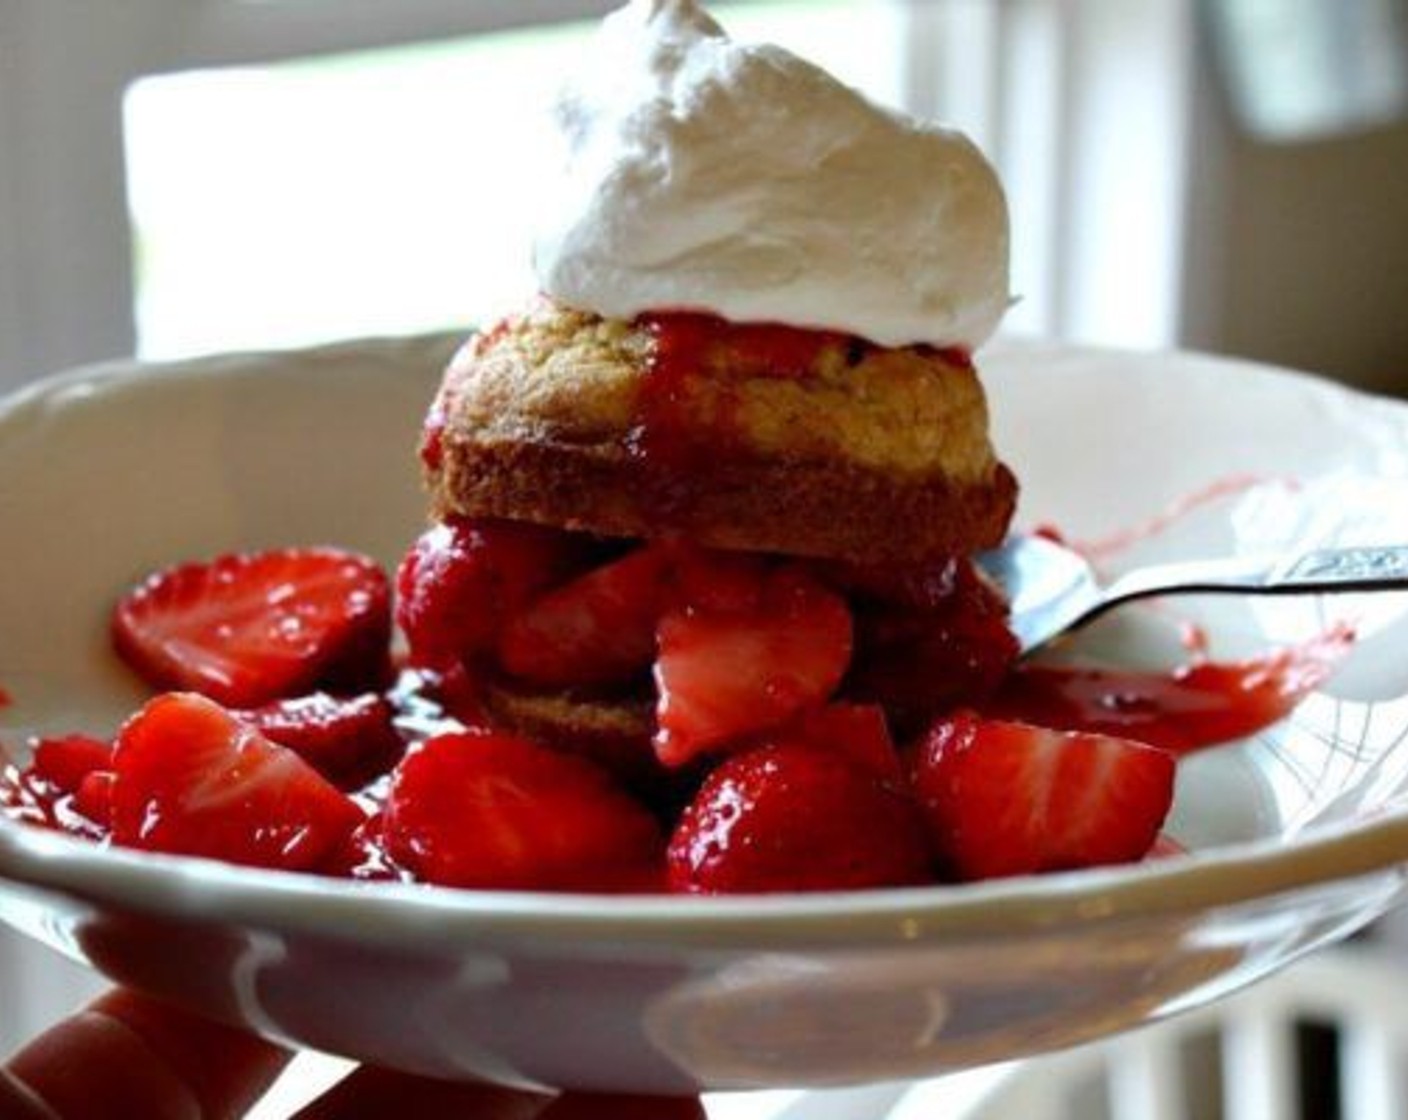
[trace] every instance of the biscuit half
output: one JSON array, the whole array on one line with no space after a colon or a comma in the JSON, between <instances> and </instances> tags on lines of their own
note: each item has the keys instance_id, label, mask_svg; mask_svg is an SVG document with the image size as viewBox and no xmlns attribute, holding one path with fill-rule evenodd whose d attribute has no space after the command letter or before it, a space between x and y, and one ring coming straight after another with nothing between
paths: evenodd
<instances>
[{"instance_id":1,"label":"biscuit half","mask_svg":"<svg viewBox=\"0 0 1408 1120\"><path fill-rule=\"evenodd\" d=\"M1017 482L989 445L986 398L972 365L961 356L922 347L887 350L841 336L820 335L789 370L749 357L747 334L731 335L725 325L718 338L683 355L672 350L668 373L662 369L662 336L653 322L611 320L544 301L466 344L449 367L429 418L422 450L435 515L507 518L609 536L656 539L677 536L706 546L863 561L908 563L995 546L1004 537L1015 506Z\"/></svg>"}]
</instances>

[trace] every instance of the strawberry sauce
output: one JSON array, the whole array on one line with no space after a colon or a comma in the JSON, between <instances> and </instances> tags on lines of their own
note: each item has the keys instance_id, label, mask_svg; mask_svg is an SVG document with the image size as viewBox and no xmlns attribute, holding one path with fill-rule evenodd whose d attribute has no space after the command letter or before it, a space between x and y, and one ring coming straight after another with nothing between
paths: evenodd
<instances>
[{"instance_id":1,"label":"strawberry sauce","mask_svg":"<svg viewBox=\"0 0 1408 1120\"><path fill-rule=\"evenodd\" d=\"M845 348L854 361L870 344L835 332L805 330L778 324L733 324L715 316L694 311L644 314L635 323L653 338L652 357L638 397L635 421L627 440L628 453L648 464L654 491L649 497L662 516L688 509L711 475L713 465L737 443L740 410L739 387L745 380L763 378L802 380L812 375L821 354L828 348Z\"/></svg>"},{"instance_id":2,"label":"strawberry sauce","mask_svg":"<svg viewBox=\"0 0 1408 1120\"><path fill-rule=\"evenodd\" d=\"M655 465L671 482L662 487L662 501L675 507L688 499L690 479L708 474L710 464L734 439L738 424L738 385L746 379L768 378L802 380L812 375L821 354L828 348L848 348L854 356L870 345L835 332L805 330L778 324L732 324L713 315L693 312L643 314L636 322L653 340L652 356L638 399L636 420L627 447L632 454Z\"/></svg>"},{"instance_id":3,"label":"strawberry sauce","mask_svg":"<svg viewBox=\"0 0 1408 1120\"><path fill-rule=\"evenodd\" d=\"M868 340L840 332L802 328L775 323L733 323L712 314L688 311L643 314L634 323L653 338L652 356L640 390L634 423L627 440L627 452L652 466L651 478L656 492L649 496L662 516L690 507L698 491L710 484L717 462L731 453L737 455L741 385L761 379L804 381L818 375L825 353L833 350L847 367L854 367L879 348ZM971 366L971 354L959 348L938 350L921 346L919 352L958 367ZM428 432L425 450L433 446L433 437Z\"/></svg>"},{"instance_id":4,"label":"strawberry sauce","mask_svg":"<svg viewBox=\"0 0 1408 1120\"><path fill-rule=\"evenodd\" d=\"M1023 665L1014 669L992 701L982 706L985 714L1059 729L1092 731L1134 739L1180 754L1249 736L1281 720L1326 679L1349 649L1354 637L1348 627L1337 627L1309 643L1236 662L1197 661L1166 672Z\"/></svg>"},{"instance_id":5,"label":"strawberry sauce","mask_svg":"<svg viewBox=\"0 0 1408 1120\"><path fill-rule=\"evenodd\" d=\"M851 354L863 353L872 348L871 344L839 332L805 329L773 323L730 323L714 315L695 312L649 313L636 320L655 339L655 355L650 377L670 383L698 374L751 377L804 378L811 373L821 353L829 347L854 347Z\"/></svg>"}]
</instances>

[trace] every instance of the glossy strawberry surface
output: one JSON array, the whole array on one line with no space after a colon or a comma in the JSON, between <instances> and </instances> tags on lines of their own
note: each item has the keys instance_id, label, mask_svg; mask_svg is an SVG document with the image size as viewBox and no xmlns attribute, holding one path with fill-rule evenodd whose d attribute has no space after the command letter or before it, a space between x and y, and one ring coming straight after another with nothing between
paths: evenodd
<instances>
[{"instance_id":1,"label":"glossy strawberry surface","mask_svg":"<svg viewBox=\"0 0 1408 1120\"><path fill-rule=\"evenodd\" d=\"M498 663L512 676L547 687L588 687L626 682L648 670L656 655L656 629L670 593L670 565L664 550L646 547L592 569L536 599L507 621L498 640Z\"/></svg>"},{"instance_id":2,"label":"glossy strawberry surface","mask_svg":"<svg viewBox=\"0 0 1408 1120\"><path fill-rule=\"evenodd\" d=\"M239 864L290 870L311 870L346 840L365 815L356 804L292 751L281 747L213 701L192 693L166 693L152 700L123 726L114 751L110 825L115 842L139 848L216 858Z\"/></svg>"},{"instance_id":3,"label":"glossy strawberry surface","mask_svg":"<svg viewBox=\"0 0 1408 1120\"><path fill-rule=\"evenodd\" d=\"M120 656L154 688L196 691L228 705L251 706L325 686L335 688L365 687L378 683L385 669L391 624L389 584L383 571L369 558L342 549L316 548L228 554L207 562L183 564L155 573L121 598L111 620L113 641Z\"/></svg>"},{"instance_id":4,"label":"glossy strawberry surface","mask_svg":"<svg viewBox=\"0 0 1408 1120\"><path fill-rule=\"evenodd\" d=\"M583 548L583 541L560 531L509 522L452 518L428 528L411 546L397 570L395 620L406 638L412 664L443 670L491 650L504 621L573 569Z\"/></svg>"},{"instance_id":5,"label":"glossy strawberry surface","mask_svg":"<svg viewBox=\"0 0 1408 1120\"><path fill-rule=\"evenodd\" d=\"M1175 761L1170 753L1132 740L1086 732L1060 732L1025 724L964 714L937 722L925 736L915 756L913 782L936 850L949 871L963 880L1080 868L1141 860L1153 846L1172 802Z\"/></svg>"},{"instance_id":6,"label":"glossy strawberry surface","mask_svg":"<svg viewBox=\"0 0 1408 1120\"><path fill-rule=\"evenodd\" d=\"M658 693L656 751L666 765L679 765L704 752L718 750L741 738L776 727L802 712L825 701L837 687L849 664L852 642L851 616L844 601L801 568L784 565L760 576L752 595L722 609L685 603L663 616L658 633L659 653L653 670Z\"/></svg>"},{"instance_id":7,"label":"glossy strawberry surface","mask_svg":"<svg viewBox=\"0 0 1408 1120\"><path fill-rule=\"evenodd\" d=\"M453 886L492 889L589 890L638 888L656 881L661 847L659 828L651 814L614 784L605 772L584 759L544 748L524 739L502 733L479 731L434 736L409 752L392 777L384 814L384 842L390 857L424 881Z\"/></svg>"},{"instance_id":8,"label":"glossy strawberry surface","mask_svg":"<svg viewBox=\"0 0 1408 1120\"><path fill-rule=\"evenodd\" d=\"M237 717L259 730L268 739L295 752L327 779L342 788L354 789L387 770L400 757L405 745L394 724L394 709L387 699L374 691L350 697L336 697L324 691L234 712Z\"/></svg>"},{"instance_id":9,"label":"glossy strawberry surface","mask_svg":"<svg viewBox=\"0 0 1408 1120\"><path fill-rule=\"evenodd\" d=\"M933 879L925 831L916 805L900 790L842 753L803 742L787 741L764 745L728 758L713 771L682 815L669 842L669 888L684 893L746 893L839 890L914 884Z\"/></svg>"}]
</instances>

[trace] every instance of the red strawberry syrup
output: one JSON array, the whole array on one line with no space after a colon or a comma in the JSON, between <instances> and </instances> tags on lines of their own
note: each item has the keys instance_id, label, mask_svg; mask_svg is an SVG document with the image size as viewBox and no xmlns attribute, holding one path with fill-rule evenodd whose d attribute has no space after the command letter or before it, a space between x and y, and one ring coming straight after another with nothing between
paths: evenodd
<instances>
[{"instance_id":1,"label":"red strawberry syrup","mask_svg":"<svg viewBox=\"0 0 1408 1120\"><path fill-rule=\"evenodd\" d=\"M1350 648L1354 636L1348 627L1336 627L1313 641L1249 659L1232 662L1196 661L1168 672L1146 672L1112 669L1018 665L993 699L982 707L985 714L1059 729L1092 731L1136 739L1180 754L1248 736L1286 718L1300 701L1326 680Z\"/></svg>"},{"instance_id":2,"label":"red strawberry syrup","mask_svg":"<svg viewBox=\"0 0 1408 1120\"><path fill-rule=\"evenodd\" d=\"M637 322L654 340L649 368L642 382L633 429L628 438L628 452L654 466L654 477L660 484L656 499L665 511L687 505L694 488L692 481L707 475L710 463L732 440L739 405L729 375L735 372L761 376L801 378L822 346L836 337L766 325L733 326L711 315L688 312L643 315ZM759 349L749 352L745 369L733 369L731 341L745 333ZM706 398L713 415L700 415Z\"/></svg>"},{"instance_id":3,"label":"red strawberry syrup","mask_svg":"<svg viewBox=\"0 0 1408 1120\"><path fill-rule=\"evenodd\" d=\"M639 423L649 444L691 431L697 440L699 416L685 414L690 387L702 379L724 386L731 380L767 378L802 380L814 374L821 354L830 348L843 352L847 365L855 366L877 347L867 340L835 331L807 329L772 323L731 323L713 314L682 311L641 315L636 322L653 337L654 346L640 407ZM920 347L922 351L955 366L968 367L972 361L967 350ZM658 429L659 440L651 439L653 429ZM686 421L693 423L693 429L685 429Z\"/></svg>"},{"instance_id":4,"label":"red strawberry syrup","mask_svg":"<svg viewBox=\"0 0 1408 1120\"><path fill-rule=\"evenodd\" d=\"M711 484L712 470L736 440L740 404L736 389L743 381L760 379L803 380L814 375L821 354L829 349L840 351L848 365L855 366L877 347L867 340L840 332L800 328L774 323L732 323L712 314L689 311L645 313L635 323L653 338L652 356L638 399L635 421L627 443L629 453L651 464L655 491L650 497L663 516L690 507L698 490ZM954 365L969 366L972 359L966 350L920 348Z\"/></svg>"},{"instance_id":5,"label":"red strawberry syrup","mask_svg":"<svg viewBox=\"0 0 1408 1120\"><path fill-rule=\"evenodd\" d=\"M772 323L730 323L714 315L696 312L672 312L644 314L636 322L653 336L655 347L650 377L654 382L675 383L688 377L738 374L749 377L802 378L809 374L822 350L853 345L869 350L870 344L839 332L803 329Z\"/></svg>"}]
</instances>

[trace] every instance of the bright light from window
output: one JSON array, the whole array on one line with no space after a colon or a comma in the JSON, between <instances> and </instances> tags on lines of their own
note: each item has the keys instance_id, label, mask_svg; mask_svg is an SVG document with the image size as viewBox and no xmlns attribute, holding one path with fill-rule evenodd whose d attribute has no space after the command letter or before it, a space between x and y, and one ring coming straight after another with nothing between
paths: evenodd
<instances>
[{"instance_id":1,"label":"bright light from window","mask_svg":"<svg viewBox=\"0 0 1408 1120\"><path fill-rule=\"evenodd\" d=\"M139 352L150 359L209 351L299 345L335 338L465 327L513 305L533 288L527 248L537 196L532 186L552 173L547 100L581 48L587 25L571 25L316 60L160 76L141 80L128 91L125 113L130 202L135 233ZM893 8L822 0L718 8L723 21L738 39L781 41L889 104L898 100L898 19Z\"/></svg>"}]
</instances>

